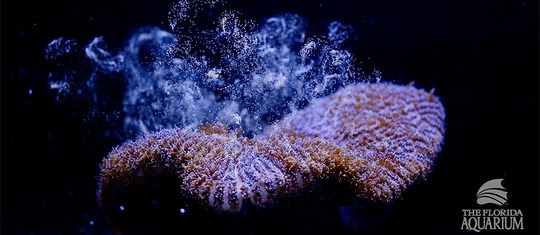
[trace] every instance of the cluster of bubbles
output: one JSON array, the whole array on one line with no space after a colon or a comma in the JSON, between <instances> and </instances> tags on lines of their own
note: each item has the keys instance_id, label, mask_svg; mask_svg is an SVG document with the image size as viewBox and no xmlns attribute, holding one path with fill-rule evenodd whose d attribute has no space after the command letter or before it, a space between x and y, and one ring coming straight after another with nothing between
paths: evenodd
<instances>
[{"instance_id":1,"label":"cluster of bubbles","mask_svg":"<svg viewBox=\"0 0 540 235\"><path fill-rule=\"evenodd\" d=\"M307 22L300 16L293 14L284 14L269 18L260 26L249 20L242 19L240 13L227 10L215 15L213 8L224 3L219 0L181 0L174 5L169 13L170 32L156 27L141 28L126 42L124 48L109 51L103 37L95 37L88 45L79 46L77 41L63 38L54 39L46 49L46 59L55 62L58 69L49 75L50 88L55 91L59 100L76 96L88 103L92 113L102 113L121 120L126 137L132 137L166 128L195 126L202 123L221 122L234 128L241 127L247 136L261 132L266 126L279 120L289 113L305 107L312 99L330 94L348 84L381 78L379 73L365 75L363 71L355 66L355 59L351 53L341 48L343 43L348 40L352 32L352 27L333 21L327 27L326 34L306 36Z\"/></svg>"}]
</instances>

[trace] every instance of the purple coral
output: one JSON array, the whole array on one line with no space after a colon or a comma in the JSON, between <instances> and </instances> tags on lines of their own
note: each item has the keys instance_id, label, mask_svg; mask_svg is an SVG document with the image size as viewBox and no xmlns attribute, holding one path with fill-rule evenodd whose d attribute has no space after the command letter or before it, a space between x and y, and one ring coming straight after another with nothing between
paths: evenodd
<instances>
[{"instance_id":1,"label":"purple coral","mask_svg":"<svg viewBox=\"0 0 540 235\"><path fill-rule=\"evenodd\" d=\"M154 176L173 173L182 182L179 186L187 196L218 211L238 211L246 201L259 206L279 197L309 188L314 184L333 178L348 185L356 191L359 197L388 201L396 197L415 180L424 177L429 170L436 155L440 150L444 132L444 108L433 94L415 88L411 85L405 87L389 84L359 84L349 86L330 96L314 101L307 109L296 112L252 139L241 136L241 132L235 132L220 124L201 126L196 130L188 129L174 129L160 131L114 149L102 162L98 195L101 203L105 203L115 197L116 190L130 184L147 183Z\"/></svg>"}]
</instances>

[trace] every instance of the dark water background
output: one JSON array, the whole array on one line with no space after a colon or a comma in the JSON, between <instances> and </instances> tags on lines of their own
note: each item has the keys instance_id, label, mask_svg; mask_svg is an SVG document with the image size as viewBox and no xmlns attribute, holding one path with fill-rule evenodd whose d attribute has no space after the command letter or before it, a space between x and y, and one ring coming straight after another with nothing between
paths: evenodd
<instances>
[{"instance_id":1,"label":"dark water background","mask_svg":"<svg viewBox=\"0 0 540 235\"><path fill-rule=\"evenodd\" d=\"M313 233L407 232L424 233L461 233L462 208L483 208L476 204L476 192L483 183L494 178L506 178L504 184L509 192L509 208L521 209L524 215L524 225L527 233L538 234L539 192L539 80L538 1L490 1L417 1L413 3L401 1L268 1L230 2L230 7L259 22L278 13L296 13L306 18L312 25L325 25L334 20L355 26L356 40L348 44L360 67L377 69L383 72L383 80L404 84L415 81L417 87L429 89L434 87L446 109L446 133L443 148L427 181L413 185L400 199L388 205L362 203L346 206L311 202L299 203L244 214L189 218L190 224L178 222L177 230L198 228L198 232L225 232L260 233L275 231ZM107 233L111 231L131 231L127 228L111 227L97 206L95 193L99 164L106 154L123 140L114 135L106 135L95 130L103 126L119 126L98 118L88 121L76 99L58 104L46 78L52 66L45 61L45 47L51 40L62 36L88 42L95 36L103 35L111 48L118 47L138 28L144 26L168 27L167 13L174 1L97 1L83 3L72 1L47 1L35 3L2 3L1 24L1 70L1 213L2 233ZM153 219L146 227L150 228L160 219ZM143 222L132 227L145 227ZM143 228L138 232L152 232Z\"/></svg>"}]
</instances>

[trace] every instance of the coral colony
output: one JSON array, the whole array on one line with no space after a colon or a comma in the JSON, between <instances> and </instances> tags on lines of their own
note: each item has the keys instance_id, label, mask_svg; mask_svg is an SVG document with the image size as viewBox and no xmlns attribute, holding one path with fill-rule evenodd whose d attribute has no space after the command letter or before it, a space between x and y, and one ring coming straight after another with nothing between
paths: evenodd
<instances>
[{"instance_id":1,"label":"coral colony","mask_svg":"<svg viewBox=\"0 0 540 235\"><path fill-rule=\"evenodd\" d=\"M350 85L330 96L313 101L309 107L291 114L279 122L267 128L265 132L251 139L241 136L241 130L230 130L222 124L212 124L193 129L169 129L145 136L138 140L115 148L103 161L99 182L99 200L104 203L113 198L117 188L142 182L149 183L147 178L173 172L181 181L180 187L186 195L217 211L239 211L246 202L258 206L263 205L281 196L309 188L328 179L332 178L352 188L360 198L387 201L398 197L403 190L414 181L424 177L429 170L433 160L440 150L444 132L444 109L437 97L430 93L415 88L411 85L407 86L380 83Z\"/></svg>"},{"instance_id":2,"label":"coral colony","mask_svg":"<svg viewBox=\"0 0 540 235\"><path fill-rule=\"evenodd\" d=\"M380 83L380 73L376 70L370 75L355 65L354 56L343 46L351 37L352 27L333 21L323 30L308 30L307 21L298 15L284 14L269 18L259 26L252 21L240 19L241 14L234 11L219 12L213 9L211 14L206 10L225 4L219 0L182 0L175 4L169 15L170 31L149 27L136 31L122 49L108 50L103 37L97 37L85 46L73 39L59 38L48 44L46 58L55 62L59 70L49 73L49 84L59 100L72 97L80 107L88 107L88 118L101 117L109 123L120 123L121 130L106 130L106 135L113 134L128 141L115 149L102 161L98 193L100 203L106 207L124 199L125 189L135 185L160 186L160 177L175 176L181 195L215 211L237 211L249 204L261 206L280 198L336 181L349 188L360 198L388 201L398 197L404 189L416 180L424 178L441 147L444 131L444 110L436 95L414 87ZM118 203L122 211L130 209ZM217 17L209 21L203 17Z\"/></svg>"}]
</instances>

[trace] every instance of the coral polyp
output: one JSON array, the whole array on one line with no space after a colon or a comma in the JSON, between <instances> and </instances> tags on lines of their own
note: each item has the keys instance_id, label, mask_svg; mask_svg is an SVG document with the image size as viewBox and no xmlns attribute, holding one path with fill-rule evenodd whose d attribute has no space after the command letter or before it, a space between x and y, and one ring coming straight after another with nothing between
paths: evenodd
<instances>
[{"instance_id":1,"label":"coral polyp","mask_svg":"<svg viewBox=\"0 0 540 235\"><path fill-rule=\"evenodd\" d=\"M430 93L415 88L411 85L406 87L389 84L358 84L349 86L332 95L315 101L307 108L293 113L274 125L267 128L265 132L251 139L243 136L240 130L231 130L223 124L211 124L194 129L169 129L145 136L138 140L115 148L102 162L98 194L101 204L115 197L116 190L131 184L152 184L151 180L156 176L172 174L178 177L183 195L218 211L239 211L245 203L261 206L279 197L310 189L315 184L323 184L329 179L334 179L352 188L360 198L387 201L398 197L405 188L416 180L424 177L429 171L436 154L440 151L444 132L444 110L437 97Z\"/></svg>"}]
</instances>

